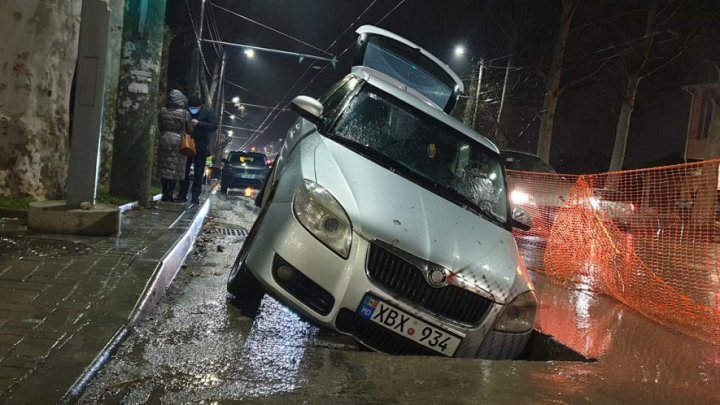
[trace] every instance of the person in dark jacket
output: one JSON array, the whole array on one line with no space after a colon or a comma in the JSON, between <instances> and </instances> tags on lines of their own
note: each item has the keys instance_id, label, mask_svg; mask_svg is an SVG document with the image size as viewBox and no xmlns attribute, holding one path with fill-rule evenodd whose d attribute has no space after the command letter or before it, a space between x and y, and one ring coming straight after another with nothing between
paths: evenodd
<instances>
[{"instance_id":1,"label":"person in dark jacket","mask_svg":"<svg viewBox=\"0 0 720 405\"><path fill-rule=\"evenodd\" d=\"M173 193L176 183L184 179L185 175L186 157L181 154L179 149L182 134L186 132L190 134L191 128L190 113L186 110L187 99L183 93L178 90L173 90L169 93L167 107L162 108L159 115L160 140L158 150L158 174L161 180L162 190L162 201L173 202Z\"/></svg>"},{"instance_id":2,"label":"person in dark jacket","mask_svg":"<svg viewBox=\"0 0 720 405\"><path fill-rule=\"evenodd\" d=\"M201 99L197 96L190 96L188 103L188 109L190 113L192 132L192 136L195 142L196 151L196 155L187 158L185 170L185 177L181 184L181 188L178 197L178 201L187 201L187 197L190 181L189 175L191 166L195 167L192 182L192 203L199 204L199 198L202 188L202 180L205 169L205 162L208 152L208 146L212 133L217 130L217 120L215 116L215 111L210 107L203 105Z\"/></svg>"}]
</instances>

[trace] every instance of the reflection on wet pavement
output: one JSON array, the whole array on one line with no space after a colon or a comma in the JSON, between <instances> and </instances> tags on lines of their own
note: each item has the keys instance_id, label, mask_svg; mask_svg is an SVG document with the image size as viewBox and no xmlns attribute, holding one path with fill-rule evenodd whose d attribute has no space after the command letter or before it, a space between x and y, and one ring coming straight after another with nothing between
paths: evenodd
<instances>
[{"instance_id":1,"label":"reflection on wet pavement","mask_svg":"<svg viewBox=\"0 0 720 405\"><path fill-rule=\"evenodd\" d=\"M0 236L0 256L10 257L15 259L32 258L50 258L62 256L80 255L90 250L90 246L76 242L64 240L22 236Z\"/></svg>"},{"instance_id":2,"label":"reflection on wet pavement","mask_svg":"<svg viewBox=\"0 0 720 405\"><path fill-rule=\"evenodd\" d=\"M290 392L296 388L300 366L303 361L308 344L317 333L318 329L303 321L294 313L270 297L265 296L244 345L244 350L239 362L246 364L248 375L253 375L260 383L252 393L247 393L252 396L268 396L274 393Z\"/></svg>"},{"instance_id":3,"label":"reflection on wet pavement","mask_svg":"<svg viewBox=\"0 0 720 405\"><path fill-rule=\"evenodd\" d=\"M579 353L599 360L597 369L595 364L589 368L596 379L602 382L605 389L622 393L621 397L633 402L647 402L651 399L666 403L671 398L702 402L712 402L720 399L720 388L710 381L720 381L720 348L690 337L655 322L615 300L591 291L592 287L587 280L578 279L575 284L563 287L549 282L546 277L537 273L531 273L538 292L539 306L536 327L539 331L552 336ZM528 266L541 264L543 251L530 241L519 244L525 247L522 252ZM556 380L561 380L563 376L552 376Z\"/></svg>"},{"instance_id":4,"label":"reflection on wet pavement","mask_svg":"<svg viewBox=\"0 0 720 405\"><path fill-rule=\"evenodd\" d=\"M658 326L620 303L583 289L571 290L549 283L543 275L534 274L540 300L537 327L585 356L597 358L598 362L528 361L495 361L408 356L404 357L357 351L347 338L309 325L274 300L265 297L254 320L243 316L239 309L225 301L224 282L243 239L208 231L206 245L225 245L224 253L209 248L204 255L196 255L173 283L165 299L150 317L140 324L116 356L90 385L80 403L225 403L237 401L267 403L555 403L717 403L720 399L720 354L717 348ZM254 217L238 207L234 210L226 209L233 199L222 199L214 204L211 221L231 223L247 228Z\"/></svg>"}]
</instances>

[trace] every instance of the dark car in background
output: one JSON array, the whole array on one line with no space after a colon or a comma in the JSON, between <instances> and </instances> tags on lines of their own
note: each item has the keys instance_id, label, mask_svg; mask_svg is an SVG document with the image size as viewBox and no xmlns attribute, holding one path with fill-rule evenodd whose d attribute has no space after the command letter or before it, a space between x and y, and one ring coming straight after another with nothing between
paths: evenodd
<instances>
[{"instance_id":1,"label":"dark car in background","mask_svg":"<svg viewBox=\"0 0 720 405\"><path fill-rule=\"evenodd\" d=\"M501 150L500 153L506 169L519 171L549 173L556 173L556 170L538 156L530 153L520 151L508 150Z\"/></svg>"},{"instance_id":2,"label":"dark car in background","mask_svg":"<svg viewBox=\"0 0 720 405\"><path fill-rule=\"evenodd\" d=\"M576 184L577 176L565 175L557 175L555 169L537 155L526 152L510 150L501 150L500 155L507 171L507 180L511 203L522 208L531 213L535 222L535 232L548 232L555 220L558 210L562 207L583 205L613 222L622 230L628 229L632 220L638 216L635 204L628 199L628 195L618 190L602 187L598 184L594 184L592 190L592 196L570 200L568 195ZM652 213L648 208L643 214L648 215Z\"/></svg>"},{"instance_id":3,"label":"dark car in background","mask_svg":"<svg viewBox=\"0 0 720 405\"><path fill-rule=\"evenodd\" d=\"M224 165L221 177L221 192L226 193L230 188L235 188L261 190L269 171L266 155L262 153L241 151L234 151L229 153L228 157L223 160Z\"/></svg>"}]
</instances>

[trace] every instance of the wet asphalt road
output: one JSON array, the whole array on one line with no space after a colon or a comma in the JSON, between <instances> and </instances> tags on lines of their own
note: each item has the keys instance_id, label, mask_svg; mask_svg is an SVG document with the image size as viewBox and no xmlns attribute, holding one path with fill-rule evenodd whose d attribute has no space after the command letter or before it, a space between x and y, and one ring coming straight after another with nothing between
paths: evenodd
<instances>
[{"instance_id":1,"label":"wet asphalt road","mask_svg":"<svg viewBox=\"0 0 720 405\"><path fill-rule=\"evenodd\" d=\"M225 281L230 268L256 215L251 203L240 196L214 196L210 214L195 249L162 300L152 313L138 325L111 360L90 383L80 399L79 403L210 403L439 403L661 403L704 403L715 396L710 380L698 378L698 357L705 365L709 349L704 348L695 355L694 347L682 362L657 353L674 353L658 344L648 348L637 344L647 339L648 322L629 313L616 303L599 303L604 299L594 297L592 307L626 318L615 326L620 330L635 324L640 332L628 335L627 342L616 342L599 361L592 363L568 361L494 361L411 356L401 357L359 350L352 339L309 325L266 295L256 316L252 318L225 300ZM547 285L545 291L552 296L542 299L548 303L558 300L551 308L563 309L561 297L569 293L565 290ZM557 333L583 330L579 319L576 326L568 316L570 309L555 317L565 321ZM659 372L668 364L675 364L676 373ZM673 347L681 347L688 339L681 338ZM675 342L661 333L658 340ZM611 334L608 326L598 331Z\"/></svg>"}]
</instances>

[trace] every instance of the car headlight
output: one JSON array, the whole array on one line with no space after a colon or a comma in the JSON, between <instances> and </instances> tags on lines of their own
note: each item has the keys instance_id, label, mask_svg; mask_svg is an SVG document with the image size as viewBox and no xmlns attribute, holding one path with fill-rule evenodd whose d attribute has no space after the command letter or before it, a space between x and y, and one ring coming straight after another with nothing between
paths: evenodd
<instances>
[{"instance_id":1,"label":"car headlight","mask_svg":"<svg viewBox=\"0 0 720 405\"><path fill-rule=\"evenodd\" d=\"M352 225L349 218L340 204L327 190L316 183L305 179L295 194L293 200L293 210L297 219L308 231L329 248L345 259L348 258L352 241Z\"/></svg>"},{"instance_id":2,"label":"car headlight","mask_svg":"<svg viewBox=\"0 0 720 405\"><path fill-rule=\"evenodd\" d=\"M528 205L531 201L531 196L525 192L518 189L514 189L510 194L510 200L513 205Z\"/></svg>"},{"instance_id":3,"label":"car headlight","mask_svg":"<svg viewBox=\"0 0 720 405\"><path fill-rule=\"evenodd\" d=\"M495 330L500 332L515 333L521 333L530 331L533 327L535 319L537 306L537 300L533 291L527 291L514 299L505 309L500 319L495 326Z\"/></svg>"}]
</instances>

